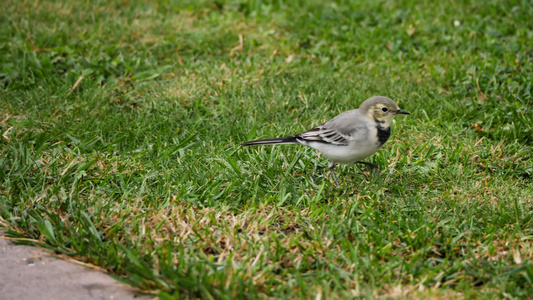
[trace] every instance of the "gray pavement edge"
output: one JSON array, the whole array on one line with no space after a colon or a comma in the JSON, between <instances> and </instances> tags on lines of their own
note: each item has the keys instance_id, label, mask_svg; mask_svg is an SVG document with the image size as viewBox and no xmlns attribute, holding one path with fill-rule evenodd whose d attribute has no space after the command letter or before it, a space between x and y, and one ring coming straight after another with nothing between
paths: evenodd
<instances>
[{"instance_id":1,"label":"gray pavement edge","mask_svg":"<svg viewBox=\"0 0 533 300\"><path fill-rule=\"evenodd\" d=\"M138 294L136 289L121 283L115 280L103 272L86 268L78 264L59 259L43 249L36 247L12 244L5 236L5 232L0 226L0 300L22 299L41 300L68 300L72 299L83 300L105 299L114 300L147 299L151 298Z\"/></svg>"}]
</instances>

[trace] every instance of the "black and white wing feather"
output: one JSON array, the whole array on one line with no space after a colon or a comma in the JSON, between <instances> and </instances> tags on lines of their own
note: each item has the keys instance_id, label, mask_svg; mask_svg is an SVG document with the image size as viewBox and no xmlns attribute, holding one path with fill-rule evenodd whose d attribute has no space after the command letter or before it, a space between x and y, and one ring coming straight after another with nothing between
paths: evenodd
<instances>
[{"instance_id":1,"label":"black and white wing feather","mask_svg":"<svg viewBox=\"0 0 533 300\"><path fill-rule=\"evenodd\" d=\"M335 130L329 129L323 126L326 124L322 124L310 130L295 136L300 143L305 144L309 142L317 142L331 144L335 145L344 146L348 145L349 141L347 136Z\"/></svg>"},{"instance_id":2,"label":"black and white wing feather","mask_svg":"<svg viewBox=\"0 0 533 300\"><path fill-rule=\"evenodd\" d=\"M342 146L346 146L354 141L354 136L361 133L366 134L366 127L368 126L365 122L366 118L361 116L358 110L352 110L340 114L331 120L320 125L310 130L295 136L298 141L302 144L317 142ZM354 120L362 120L359 122L354 122Z\"/></svg>"}]
</instances>

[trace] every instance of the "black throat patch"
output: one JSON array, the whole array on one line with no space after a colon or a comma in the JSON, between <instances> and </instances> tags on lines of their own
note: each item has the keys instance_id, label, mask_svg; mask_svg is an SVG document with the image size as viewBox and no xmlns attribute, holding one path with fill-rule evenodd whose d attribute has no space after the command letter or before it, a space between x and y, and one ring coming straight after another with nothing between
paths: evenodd
<instances>
[{"instance_id":1,"label":"black throat patch","mask_svg":"<svg viewBox=\"0 0 533 300\"><path fill-rule=\"evenodd\" d=\"M378 142L379 146L381 146L387 141L391 134L391 130L390 126L388 127L382 127L382 125L378 123L376 127L377 128L377 132Z\"/></svg>"}]
</instances>

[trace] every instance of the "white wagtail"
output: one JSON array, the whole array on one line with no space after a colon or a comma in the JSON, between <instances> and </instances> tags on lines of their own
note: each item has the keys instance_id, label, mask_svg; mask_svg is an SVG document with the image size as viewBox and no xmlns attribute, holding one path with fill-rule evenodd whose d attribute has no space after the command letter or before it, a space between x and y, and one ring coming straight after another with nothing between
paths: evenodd
<instances>
[{"instance_id":1,"label":"white wagtail","mask_svg":"<svg viewBox=\"0 0 533 300\"><path fill-rule=\"evenodd\" d=\"M374 96L363 102L359 108L342 113L334 118L308 131L289 137L272 138L250 141L241 144L245 146L275 144L298 144L311 147L317 150L330 160L328 167L330 168L337 186L340 186L334 171L335 163L346 164L362 163L377 169L377 165L360 161L377 152L380 147L387 141L391 133L390 123L397 114L411 114L399 108L396 103L387 97L379 96Z\"/></svg>"}]
</instances>

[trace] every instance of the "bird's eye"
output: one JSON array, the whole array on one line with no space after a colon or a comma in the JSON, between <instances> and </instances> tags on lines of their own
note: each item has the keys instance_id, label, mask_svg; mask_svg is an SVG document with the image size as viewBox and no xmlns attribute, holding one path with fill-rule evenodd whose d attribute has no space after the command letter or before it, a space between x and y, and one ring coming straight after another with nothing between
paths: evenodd
<instances>
[{"instance_id":1,"label":"bird's eye","mask_svg":"<svg viewBox=\"0 0 533 300\"><path fill-rule=\"evenodd\" d=\"M383 107L381 110L384 112L387 112L388 110L388 108L387 107Z\"/></svg>"}]
</instances>

